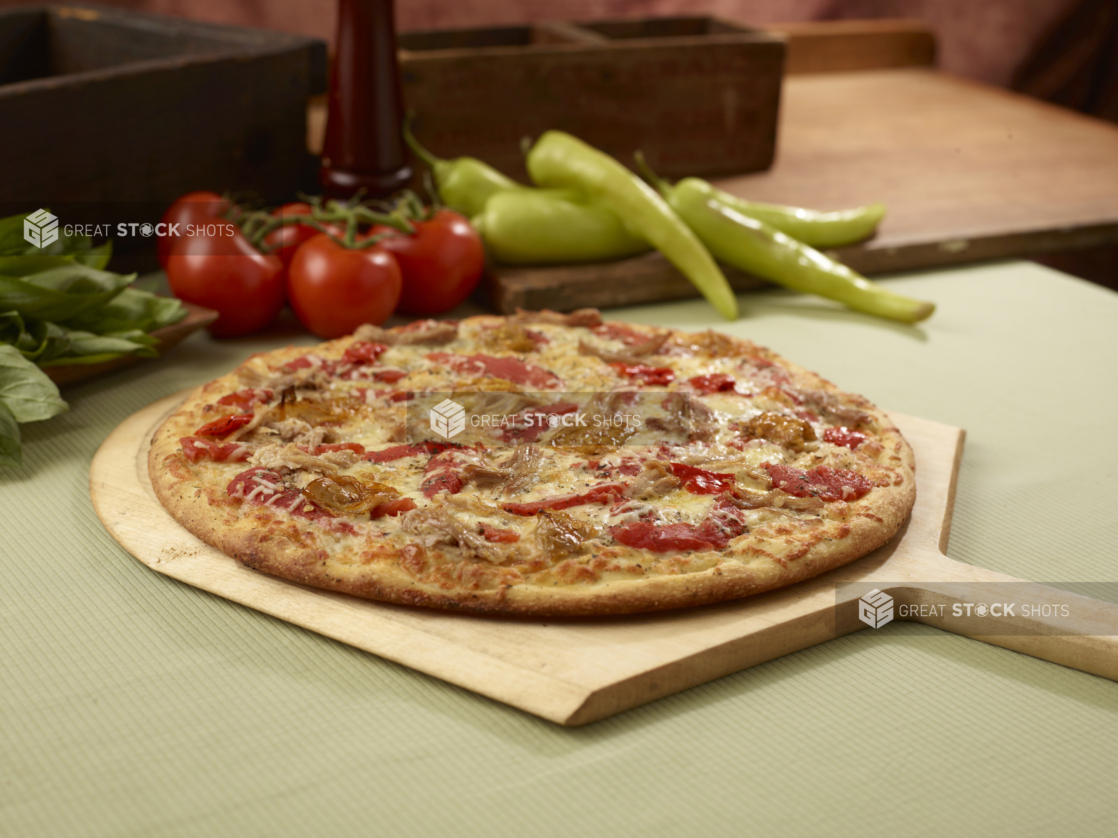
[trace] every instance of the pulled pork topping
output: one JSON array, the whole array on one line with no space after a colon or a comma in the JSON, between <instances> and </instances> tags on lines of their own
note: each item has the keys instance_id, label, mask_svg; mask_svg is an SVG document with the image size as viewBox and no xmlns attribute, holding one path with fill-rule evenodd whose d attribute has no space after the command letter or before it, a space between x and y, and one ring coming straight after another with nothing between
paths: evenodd
<instances>
[{"instance_id":1,"label":"pulled pork topping","mask_svg":"<svg viewBox=\"0 0 1118 838\"><path fill-rule=\"evenodd\" d=\"M403 513L399 518L401 529L414 537L417 543L426 548L441 544L460 548L468 554L499 564L507 555L507 547L503 548L496 545L507 543L490 541L481 531L476 532L452 515L442 506L423 507Z\"/></svg>"},{"instance_id":2,"label":"pulled pork topping","mask_svg":"<svg viewBox=\"0 0 1118 838\"><path fill-rule=\"evenodd\" d=\"M664 332L652 336L646 340L630 347L623 351L614 351L594 346L580 339L578 349L580 355L594 356L608 363L617 363L627 365L642 365L645 358L659 353L670 333Z\"/></svg>"},{"instance_id":3,"label":"pulled pork topping","mask_svg":"<svg viewBox=\"0 0 1118 838\"><path fill-rule=\"evenodd\" d=\"M528 311L518 308L515 314L509 319L515 323L541 323L571 327L582 327L591 328L601 325L602 321L599 310L590 308L580 309L568 314L562 314L551 310L533 311Z\"/></svg>"},{"instance_id":4,"label":"pulled pork topping","mask_svg":"<svg viewBox=\"0 0 1118 838\"><path fill-rule=\"evenodd\" d=\"M272 470L290 472L300 470L333 474L338 471L338 466L325 458L307 453L293 443L265 445L259 448L248 460L255 465Z\"/></svg>"},{"instance_id":5,"label":"pulled pork topping","mask_svg":"<svg viewBox=\"0 0 1118 838\"><path fill-rule=\"evenodd\" d=\"M353 336L359 341L375 342L389 346L426 345L442 345L456 340L458 336L458 323L426 321L419 324L412 324L417 328L407 331L398 331L385 329L369 324L361 325Z\"/></svg>"},{"instance_id":6,"label":"pulled pork topping","mask_svg":"<svg viewBox=\"0 0 1118 838\"><path fill-rule=\"evenodd\" d=\"M676 476L668 463L656 459L643 463L643 469L626 492L627 496L638 499L647 500L664 496L680 488L682 484L680 479Z\"/></svg>"}]
</instances>

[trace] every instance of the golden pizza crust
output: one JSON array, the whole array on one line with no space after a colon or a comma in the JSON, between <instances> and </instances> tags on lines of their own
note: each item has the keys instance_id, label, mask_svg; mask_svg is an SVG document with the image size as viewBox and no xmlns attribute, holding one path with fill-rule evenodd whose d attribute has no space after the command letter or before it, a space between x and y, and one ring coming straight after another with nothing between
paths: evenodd
<instances>
[{"instance_id":1,"label":"golden pizza crust","mask_svg":"<svg viewBox=\"0 0 1118 838\"><path fill-rule=\"evenodd\" d=\"M298 583L375 600L473 613L530 616L608 615L679 608L739 598L793 584L851 562L888 542L901 528L915 501L914 459L910 448L884 413L860 397L843 394L830 383L765 349L715 333L692 335L673 333L671 341L708 343L711 353L751 353L789 372L799 384L805 382L840 399L845 409L864 411L878 428L882 450L875 488L859 500L830 502L824 516L798 515L788 510L765 510L762 522L731 542L725 550L674 556L615 545L591 555L563 559L544 571L520 572L514 562L506 567L472 557L446 562L446 550L420 548L399 537L348 538L308 521L228 497L224 492L231 475L249 468L248 463L189 463L178 441L212 418L215 399L245 387L259 370L277 366L309 352L307 347L290 347L250 361L237 370L196 390L155 433L149 457L149 471L158 500L189 532L250 568ZM311 349L323 357L339 357L355 340L349 336ZM439 560L438 574L416 572L416 555L425 554ZM503 322L503 318L471 318L485 324ZM632 566L647 557L639 576Z\"/></svg>"}]
</instances>

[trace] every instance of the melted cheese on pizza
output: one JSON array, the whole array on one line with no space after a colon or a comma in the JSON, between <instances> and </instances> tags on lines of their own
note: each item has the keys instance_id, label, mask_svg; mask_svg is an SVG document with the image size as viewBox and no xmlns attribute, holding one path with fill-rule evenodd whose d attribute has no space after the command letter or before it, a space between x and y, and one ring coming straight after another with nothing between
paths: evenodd
<instances>
[{"instance_id":1,"label":"melted cheese on pizza","mask_svg":"<svg viewBox=\"0 0 1118 838\"><path fill-rule=\"evenodd\" d=\"M805 542L835 537L866 495L902 481L902 457L882 443L883 416L859 397L841 394L817 377L781 361L764 349L714 333L688 335L607 322L577 313L568 317L549 314L516 318L478 317L456 324L425 322L393 332L367 327L354 336L304 352L294 349L252 359L206 392L192 418L205 423L180 440L182 455L209 494L209 502L261 521L294 522L306 528L326 553L343 563L366 563L394 555L418 579L437 584L462 584L469 565L469 585L485 588L514 584L569 585L645 575L701 571L724 561L750 561L762 554L781 564L802 554ZM496 425L467 425L447 439L429 430L429 406L449 395L471 415L495 417ZM570 424L581 413L589 425Z\"/></svg>"}]
</instances>

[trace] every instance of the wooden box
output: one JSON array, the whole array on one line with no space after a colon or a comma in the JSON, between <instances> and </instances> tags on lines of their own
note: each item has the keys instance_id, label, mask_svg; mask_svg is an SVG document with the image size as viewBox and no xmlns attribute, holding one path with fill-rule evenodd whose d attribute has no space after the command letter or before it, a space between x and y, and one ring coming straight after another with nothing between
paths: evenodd
<instances>
[{"instance_id":1,"label":"wooden box","mask_svg":"<svg viewBox=\"0 0 1118 838\"><path fill-rule=\"evenodd\" d=\"M553 128L565 130L628 163L634 151L642 149L652 167L665 176L712 175L764 170L773 162L785 46L780 37L706 16L578 23L546 23L533 26L404 33L399 37L406 106L416 113L416 135L439 157L476 156L517 178L525 178L521 141Z\"/></svg>"},{"instance_id":2,"label":"wooden box","mask_svg":"<svg viewBox=\"0 0 1118 838\"><path fill-rule=\"evenodd\" d=\"M265 198L282 200L304 186L310 165L305 146L307 97L326 87L326 45L323 41L284 34L197 23L161 16L86 5L45 5L0 11L0 201L13 212L49 207L66 223L140 222L184 193L201 189L258 193Z\"/></svg>"}]
</instances>

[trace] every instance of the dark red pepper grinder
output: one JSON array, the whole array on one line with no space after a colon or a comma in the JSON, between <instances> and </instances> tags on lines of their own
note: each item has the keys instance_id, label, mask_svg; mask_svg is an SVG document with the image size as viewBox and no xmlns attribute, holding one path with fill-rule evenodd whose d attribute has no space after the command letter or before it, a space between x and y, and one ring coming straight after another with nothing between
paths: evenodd
<instances>
[{"instance_id":1,"label":"dark red pepper grinder","mask_svg":"<svg viewBox=\"0 0 1118 838\"><path fill-rule=\"evenodd\" d=\"M410 181L412 174L401 132L404 115L403 99L397 55L393 0L340 0L335 56L331 78L327 123L319 179L326 194L336 198L348 198L363 190L363 197L382 198L400 190Z\"/></svg>"}]
</instances>

